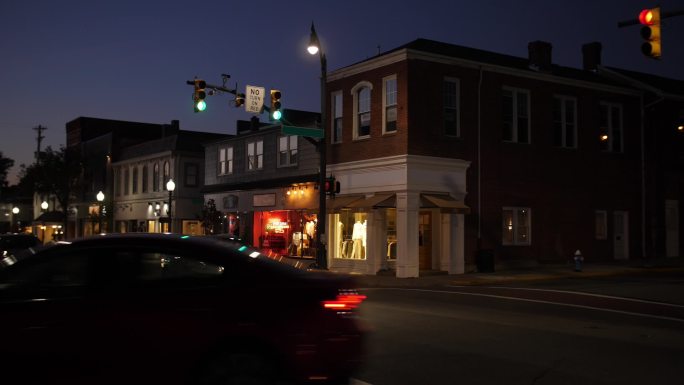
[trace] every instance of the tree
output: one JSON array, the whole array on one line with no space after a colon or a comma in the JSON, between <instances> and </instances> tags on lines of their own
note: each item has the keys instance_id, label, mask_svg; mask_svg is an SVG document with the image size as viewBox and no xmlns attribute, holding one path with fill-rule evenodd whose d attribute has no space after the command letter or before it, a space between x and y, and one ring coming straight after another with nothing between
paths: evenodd
<instances>
[{"instance_id":1,"label":"tree","mask_svg":"<svg viewBox=\"0 0 684 385\"><path fill-rule=\"evenodd\" d=\"M214 199L209 199L204 206L202 210L202 225L206 235L207 233L211 234L218 233L221 226L222 213L216 209L216 205Z\"/></svg>"},{"instance_id":2,"label":"tree","mask_svg":"<svg viewBox=\"0 0 684 385\"><path fill-rule=\"evenodd\" d=\"M5 187L7 187L8 183L7 179L8 173L11 168L14 164L14 160L4 157L2 152L0 152L0 199L3 195L2 192Z\"/></svg>"},{"instance_id":3,"label":"tree","mask_svg":"<svg viewBox=\"0 0 684 385\"><path fill-rule=\"evenodd\" d=\"M81 172L81 167L76 157L71 155L70 151L62 147L57 152L49 146L40 154L40 162L29 165L30 166L21 165L19 188L20 191L30 191L54 196L59 204L64 219L63 228L66 228L66 224L68 215L69 201L78 183L78 177Z\"/></svg>"}]
</instances>

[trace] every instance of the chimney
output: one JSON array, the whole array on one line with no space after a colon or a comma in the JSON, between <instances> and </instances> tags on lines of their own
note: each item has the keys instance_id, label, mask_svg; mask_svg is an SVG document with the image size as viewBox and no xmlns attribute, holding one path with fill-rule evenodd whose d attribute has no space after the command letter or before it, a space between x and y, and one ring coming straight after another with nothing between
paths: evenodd
<instances>
[{"instance_id":1,"label":"chimney","mask_svg":"<svg viewBox=\"0 0 684 385\"><path fill-rule=\"evenodd\" d=\"M253 116L250 120L250 127L252 131L258 131L260 124L259 118L257 116Z\"/></svg>"},{"instance_id":2,"label":"chimney","mask_svg":"<svg viewBox=\"0 0 684 385\"><path fill-rule=\"evenodd\" d=\"M552 47L551 43L546 42L542 41L536 41L528 43L529 63L530 68L540 71L545 72L550 72L551 68L551 55Z\"/></svg>"},{"instance_id":3,"label":"chimney","mask_svg":"<svg viewBox=\"0 0 684 385\"><path fill-rule=\"evenodd\" d=\"M601 54L602 46L600 42L593 42L582 45L583 63L583 69L590 71L596 71L599 65L601 65Z\"/></svg>"}]
</instances>

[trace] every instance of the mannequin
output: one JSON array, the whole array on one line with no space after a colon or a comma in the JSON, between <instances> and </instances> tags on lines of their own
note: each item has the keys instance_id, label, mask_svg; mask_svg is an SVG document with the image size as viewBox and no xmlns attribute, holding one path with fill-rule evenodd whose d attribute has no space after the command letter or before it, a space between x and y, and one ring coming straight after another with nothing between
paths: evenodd
<instances>
[{"instance_id":1,"label":"mannequin","mask_svg":"<svg viewBox=\"0 0 684 385\"><path fill-rule=\"evenodd\" d=\"M361 222L357 220L353 228L352 238L353 242L353 246L351 256L352 259L361 259L363 256L363 245L365 237L365 227Z\"/></svg>"}]
</instances>

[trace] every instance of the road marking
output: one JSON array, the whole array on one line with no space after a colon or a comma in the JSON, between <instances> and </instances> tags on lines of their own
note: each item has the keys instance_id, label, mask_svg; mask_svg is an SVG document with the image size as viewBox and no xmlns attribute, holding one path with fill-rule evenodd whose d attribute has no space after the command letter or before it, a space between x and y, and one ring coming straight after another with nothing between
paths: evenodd
<instances>
[{"instance_id":1,"label":"road marking","mask_svg":"<svg viewBox=\"0 0 684 385\"><path fill-rule=\"evenodd\" d=\"M630 312L582 305L569 304L565 303L540 300L527 299L507 296L494 295L490 294L472 293L453 291L422 289L392 288L369 288L363 290L393 290L408 291L427 292L464 295L514 300L516 301L548 304L562 306L585 309L621 314L657 319L673 321L684 323L684 319L662 316L658 316L641 313Z\"/></svg>"},{"instance_id":2,"label":"road marking","mask_svg":"<svg viewBox=\"0 0 684 385\"><path fill-rule=\"evenodd\" d=\"M349 384L350 385L373 385L364 381L353 378L351 378Z\"/></svg>"},{"instance_id":3,"label":"road marking","mask_svg":"<svg viewBox=\"0 0 684 385\"><path fill-rule=\"evenodd\" d=\"M480 288L499 289L525 290L529 291L550 292L570 294L580 295L593 297L613 299L643 303L660 305L679 308L684 308L684 305L674 304L670 303L646 300L633 298L605 295L600 294L565 290L530 288L512 287L500 286L479 286ZM472 288L472 286L462 286L450 285L447 287L458 288Z\"/></svg>"}]
</instances>

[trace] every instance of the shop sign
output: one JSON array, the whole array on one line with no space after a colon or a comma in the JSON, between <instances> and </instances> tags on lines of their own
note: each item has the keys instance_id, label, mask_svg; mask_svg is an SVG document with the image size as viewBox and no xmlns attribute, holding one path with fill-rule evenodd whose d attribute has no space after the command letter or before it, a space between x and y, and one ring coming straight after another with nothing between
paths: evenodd
<instances>
[{"instance_id":1,"label":"shop sign","mask_svg":"<svg viewBox=\"0 0 684 385\"><path fill-rule=\"evenodd\" d=\"M257 194L253 196L253 207L275 206L276 202L276 196L275 192L270 194Z\"/></svg>"},{"instance_id":2,"label":"shop sign","mask_svg":"<svg viewBox=\"0 0 684 385\"><path fill-rule=\"evenodd\" d=\"M276 233L284 233L286 228L287 230L290 226L287 222L283 222L273 221L275 222L271 222L267 223L266 228L267 231L272 231Z\"/></svg>"}]
</instances>

